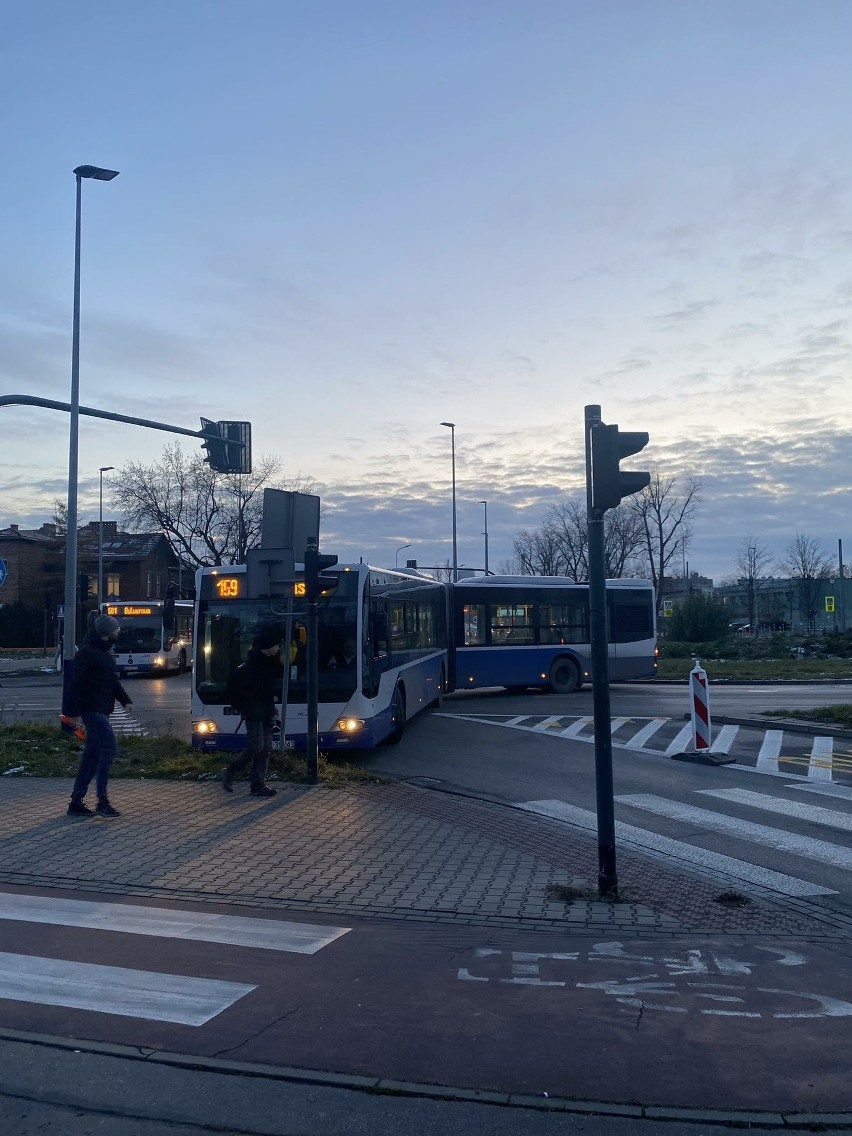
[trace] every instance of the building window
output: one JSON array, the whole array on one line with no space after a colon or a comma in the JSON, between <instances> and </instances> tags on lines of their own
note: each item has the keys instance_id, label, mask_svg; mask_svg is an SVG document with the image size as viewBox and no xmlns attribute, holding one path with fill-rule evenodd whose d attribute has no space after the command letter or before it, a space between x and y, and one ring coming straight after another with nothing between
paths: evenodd
<instances>
[{"instance_id":1,"label":"building window","mask_svg":"<svg viewBox=\"0 0 852 1136\"><path fill-rule=\"evenodd\" d=\"M107 574L106 579L106 598L120 598L120 578L119 574Z\"/></svg>"},{"instance_id":2,"label":"building window","mask_svg":"<svg viewBox=\"0 0 852 1136\"><path fill-rule=\"evenodd\" d=\"M153 598L154 594L153 590L154 578L153 573L149 572L146 575L146 598Z\"/></svg>"}]
</instances>

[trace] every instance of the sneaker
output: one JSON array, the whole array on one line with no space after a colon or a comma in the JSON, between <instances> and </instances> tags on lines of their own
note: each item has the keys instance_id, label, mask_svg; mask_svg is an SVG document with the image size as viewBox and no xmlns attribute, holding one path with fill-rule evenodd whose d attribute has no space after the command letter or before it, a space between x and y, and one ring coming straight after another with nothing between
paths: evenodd
<instances>
[{"instance_id":1,"label":"sneaker","mask_svg":"<svg viewBox=\"0 0 852 1136\"><path fill-rule=\"evenodd\" d=\"M250 795L252 795L267 798L277 795L277 790L266 785L259 785L251 788Z\"/></svg>"},{"instance_id":2,"label":"sneaker","mask_svg":"<svg viewBox=\"0 0 852 1136\"><path fill-rule=\"evenodd\" d=\"M67 815L71 816L86 817L91 817L95 815L95 811L87 806L84 802L71 801L68 806L67 811Z\"/></svg>"},{"instance_id":3,"label":"sneaker","mask_svg":"<svg viewBox=\"0 0 852 1136\"><path fill-rule=\"evenodd\" d=\"M95 815L105 818L111 819L119 817L122 814L112 806L108 800L104 799L99 801L95 811Z\"/></svg>"}]
</instances>

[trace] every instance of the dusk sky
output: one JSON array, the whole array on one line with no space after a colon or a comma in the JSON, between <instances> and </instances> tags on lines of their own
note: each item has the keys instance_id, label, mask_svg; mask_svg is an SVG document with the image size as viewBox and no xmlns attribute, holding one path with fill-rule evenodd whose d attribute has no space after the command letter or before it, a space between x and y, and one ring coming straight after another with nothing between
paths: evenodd
<instances>
[{"instance_id":1,"label":"dusk sky","mask_svg":"<svg viewBox=\"0 0 852 1136\"><path fill-rule=\"evenodd\" d=\"M76 166L89 163L121 171L112 183L83 182L81 403L197 429L200 415L252 421L255 454L279 454L286 474L313 477L324 502L322 549L387 565L412 557L431 565L451 558L450 433L440 421L455 421L459 564L483 567L483 500L487 500L491 570L511 557L513 535L541 524L550 506L584 490L583 406L600 403L605 421L651 433L650 446L627 466L696 475L703 485L688 565L718 581L734 572L738 545L751 532L779 559L797 531L850 560L852 235L852 5L846 0L679 0L150 0L146 3L34 0L5 6L0 44L0 111L5 157L0 193L0 391L69 401ZM0 526L38 527L67 493L68 415L43 409L0 406ZM159 460L170 435L80 418L80 521L98 518L98 467Z\"/></svg>"}]
</instances>

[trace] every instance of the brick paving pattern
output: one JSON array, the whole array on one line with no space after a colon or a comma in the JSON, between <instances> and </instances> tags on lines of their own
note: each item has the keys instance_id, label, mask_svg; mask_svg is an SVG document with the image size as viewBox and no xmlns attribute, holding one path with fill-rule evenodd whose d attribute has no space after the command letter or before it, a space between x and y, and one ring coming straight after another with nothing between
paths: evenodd
<instances>
[{"instance_id":1,"label":"brick paving pattern","mask_svg":"<svg viewBox=\"0 0 852 1136\"><path fill-rule=\"evenodd\" d=\"M814 905L760 901L732 910L715 901L724 886L635 853L618 853L619 884L627 901L613 904L583 897L568 904L547 894L553 885L596 889L597 847L591 835L503 806L403 784L354 784L341 791L279 784L279 795L271 801L252 800L242 784L228 797L216 781L149 782L119 781L113 786L115 802L124 814L115 822L66 818L69 783L63 780L6 778L0 787L0 882L301 910L340 915L494 924L560 931L668 933L698 932L814 936L844 932Z\"/></svg>"}]
</instances>

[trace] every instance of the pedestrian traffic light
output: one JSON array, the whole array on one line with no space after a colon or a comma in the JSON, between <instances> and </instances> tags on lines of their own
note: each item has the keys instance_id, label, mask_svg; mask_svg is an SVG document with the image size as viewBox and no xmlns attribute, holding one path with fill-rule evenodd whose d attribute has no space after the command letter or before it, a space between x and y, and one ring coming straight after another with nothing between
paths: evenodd
<instances>
[{"instance_id":1,"label":"pedestrian traffic light","mask_svg":"<svg viewBox=\"0 0 852 1136\"><path fill-rule=\"evenodd\" d=\"M85 573L79 573L78 578L78 603L85 604L89 598L91 588L92 576Z\"/></svg>"},{"instance_id":2,"label":"pedestrian traffic light","mask_svg":"<svg viewBox=\"0 0 852 1136\"><path fill-rule=\"evenodd\" d=\"M650 483L650 473L646 471L624 471L619 468L620 460L641 451L649 442L649 434L645 432L632 432L620 431L617 425L610 425L600 422L590 426L591 504L593 508L601 511L618 506L624 497L640 492Z\"/></svg>"},{"instance_id":3,"label":"pedestrian traffic light","mask_svg":"<svg viewBox=\"0 0 852 1136\"><path fill-rule=\"evenodd\" d=\"M251 426L250 422L226 421L214 422L203 417L201 419L202 447L208 451L205 460L217 473L251 473Z\"/></svg>"}]
</instances>

